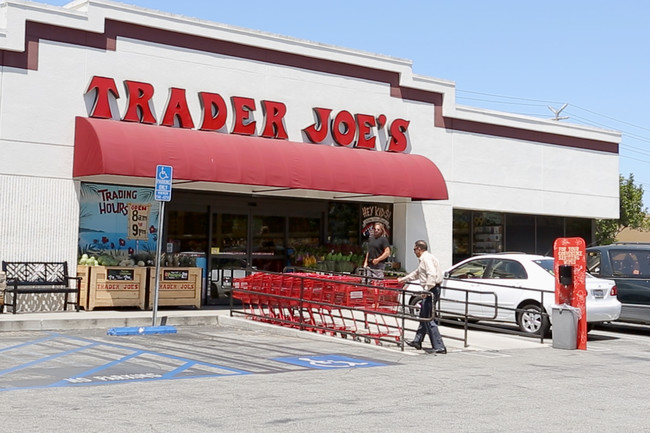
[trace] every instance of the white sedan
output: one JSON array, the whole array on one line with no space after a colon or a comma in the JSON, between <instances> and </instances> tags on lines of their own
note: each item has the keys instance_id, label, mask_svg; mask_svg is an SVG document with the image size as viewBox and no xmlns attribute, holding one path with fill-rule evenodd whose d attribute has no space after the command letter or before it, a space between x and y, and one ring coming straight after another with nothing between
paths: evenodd
<instances>
[{"instance_id":1,"label":"white sedan","mask_svg":"<svg viewBox=\"0 0 650 433\"><path fill-rule=\"evenodd\" d=\"M547 333L550 327L550 318L555 299L554 258L545 256L525 254L489 254L470 258L460 262L446 272L441 292L440 310L442 315L465 315L466 309L470 320L490 320L516 323L523 332L534 334ZM587 297L586 302L587 321L590 328L598 323L616 320L620 316L621 305L616 296L616 287L613 281L591 277L587 273L586 280ZM549 315L543 316L542 311Z\"/></svg>"}]
</instances>

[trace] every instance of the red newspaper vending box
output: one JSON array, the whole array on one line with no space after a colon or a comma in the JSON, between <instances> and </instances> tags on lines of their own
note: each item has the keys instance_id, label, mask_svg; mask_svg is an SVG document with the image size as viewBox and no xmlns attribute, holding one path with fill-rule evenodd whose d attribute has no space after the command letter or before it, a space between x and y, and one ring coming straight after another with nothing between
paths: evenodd
<instances>
[{"instance_id":1,"label":"red newspaper vending box","mask_svg":"<svg viewBox=\"0 0 650 433\"><path fill-rule=\"evenodd\" d=\"M585 241L581 238L559 238L554 241L554 249L555 297L555 304L567 304L580 310L580 317L578 322L577 337L577 348L581 350L586 350L587 342L586 297L586 268Z\"/></svg>"}]
</instances>

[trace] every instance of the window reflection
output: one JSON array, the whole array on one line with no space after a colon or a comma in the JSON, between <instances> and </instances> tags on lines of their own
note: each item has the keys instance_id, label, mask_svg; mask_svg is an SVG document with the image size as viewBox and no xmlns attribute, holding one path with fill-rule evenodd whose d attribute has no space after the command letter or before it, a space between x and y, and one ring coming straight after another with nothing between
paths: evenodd
<instances>
[{"instance_id":1,"label":"window reflection","mask_svg":"<svg viewBox=\"0 0 650 433\"><path fill-rule=\"evenodd\" d=\"M219 253L240 254L246 254L246 250L248 239L247 229L248 225L248 219L247 215L228 214L215 214L213 220L213 237L212 248L218 248Z\"/></svg>"},{"instance_id":2,"label":"window reflection","mask_svg":"<svg viewBox=\"0 0 650 433\"><path fill-rule=\"evenodd\" d=\"M282 254L284 249L284 234L285 230L284 223L284 217L272 216L254 216L252 222L252 227L253 237L251 246L253 254L275 255L277 253Z\"/></svg>"}]
</instances>

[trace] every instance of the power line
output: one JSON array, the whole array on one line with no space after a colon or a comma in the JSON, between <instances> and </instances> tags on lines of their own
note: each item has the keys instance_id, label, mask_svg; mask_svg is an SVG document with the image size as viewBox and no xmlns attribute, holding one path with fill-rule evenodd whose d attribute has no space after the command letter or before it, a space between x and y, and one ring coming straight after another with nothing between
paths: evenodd
<instances>
[{"instance_id":1,"label":"power line","mask_svg":"<svg viewBox=\"0 0 650 433\"><path fill-rule=\"evenodd\" d=\"M518 105L529 105L542 107L548 104L564 104L565 102L525 98L514 97L494 94L472 91L457 89L456 93L466 93L494 97L507 100L526 101L535 102L539 104L526 104L504 101L498 101L486 99L470 98L461 96L460 98L471 100L475 100L487 102L507 104ZM570 107L585 111L591 114L598 116L623 124L650 132L650 128L648 128L641 126L606 115L590 110L574 104L569 104Z\"/></svg>"},{"instance_id":2,"label":"power line","mask_svg":"<svg viewBox=\"0 0 650 433\"><path fill-rule=\"evenodd\" d=\"M574 110L582 111L601 118L642 131L646 131L650 132L649 128L593 111L577 105L569 104L570 109L564 112L572 119L576 119L576 123L582 123L589 126L608 129L617 130L622 134L623 141L620 144L620 149L624 152L619 154L619 158L634 161L645 164L650 164L650 160L641 158L646 156L650 158L650 149L643 147L634 146L629 144L629 141L638 141L644 143L650 143L650 137L630 131L629 128L618 128L608 123L584 117L577 114ZM492 104L498 104L510 106L533 107L539 107L540 113L531 114L518 112L513 114L527 115L545 118L544 114L548 104L559 105L565 103L554 101L515 97L457 89L457 98L468 101L474 101ZM650 182L635 178L636 184L645 189L650 186ZM462 94L478 95L496 99L492 99L464 96ZM630 156L629 154L639 155L639 157Z\"/></svg>"},{"instance_id":3,"label":"power line","mask_svg":"<svg viewBox=\"0 0 650 433\"><path fill-rule=\"evenodd\" d=\"M471 91L457 89L457 93L466 93L476 95L480 95L503 99L506 100L499 100L476 98L459 96L460 99L484 102L502 104L524 106L534 106L542 108L546 108L545 104L561 104L560 102L554 101L525 98L513 97L488 93ZM568 107L584 111L588 113L626 125L631 127L650 132L650 128L641 126L606 115L572 104ZM596 127L619 130L618 128L600 122L585 118L568 109L566 112L571 118L579 119L583 124ZM650 143L650 137L636 134L627 130L620 130L625 137L633 138L640 141ZM537 103L532 103L512 102L513 101L528 101ZM543 115L537 114L531 114L535 116L545 117ZM532 115L527 113L517 113L515 114Z\"/></svg>"}]
</instances>

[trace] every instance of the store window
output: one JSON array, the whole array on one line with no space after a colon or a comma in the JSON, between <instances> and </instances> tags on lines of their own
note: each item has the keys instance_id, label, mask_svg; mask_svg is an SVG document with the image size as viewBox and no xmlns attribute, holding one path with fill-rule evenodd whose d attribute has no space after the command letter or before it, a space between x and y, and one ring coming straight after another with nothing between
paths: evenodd
<instances>
[{"instance_id":1,"label":"store window","mask_svg":"<svg viewBox=\"0 0 650 433\"><path fill-rule=\"evenodd\" d=\"M588 245L592 244L595 240L592 235L593 231L592 226L592 220L583 218L566 218L565 227L566 233L566 237L580 237L584 239L586 244Z\"/></svg>"},{"instance_id":2,"label":"store window","mask_svg":"<svg viewBox=\"0 0 650 433\"><path fill-rule=\"evenodd\" d=\"M360 208L359 204L349 203L338 203L334 202L329 204L328 217L327 244L348 244L359 245L360 234L361 230L360 213Z\"/></svg>"},{"instance_id":3,"label":"store window","mask_svg":"<svg viewBox=\"0 0 650 433\"><path fill-rule=\"evenodd\" d=\"M289 247L295 250L301 250L309 248L316 248L320 243L321 220L319 218L297 217L289 217L288 234L288 243Z\"/></svg>"},{"instance_id":4,"label":"store window","mask_svg":"<svg viewBox=\"0 0 650 433\"><path fill-rule=\"evenodd\" d=\"M564 218L560 217L544 216L537 216L537 248L536 253L544 255L553 255L553 251L554 243L557 238L565 237L564 222Z\"/></svg>"},{"instance_id":5,"label":"store window","mask_svg":"<svg viewBox=\"0 0 650 433\"><path fill-rule=\"evenodd\" d=\"M519 252L533 254L552 255L555 239L563 237L582 237L588 245L593 240L593 221L589 219L517 214L508 214L463 210L453 210L453 263L457 263L475 254L506 252Z\"/></svg>"},{"instance_id":6,"label":"store window","mask_svg":"<svg viewBox=\"0 0 650 433\"><path fill-rule=\"evenodd\" d=\"M212 254L225 254L244 255L247 253L248 233L248 216L239 214L214 214L213 219L211 251Z\"/></svg>"},{"instance_id":7,"label":"store window","mask_svg":"<svg viewBox=\"0 0 650 433\"><path fill-rule=\"evenodd\" d=\"M258 216L252 216L252 240L251 245L252 257L251 255L252 266L260 270L277 272L281 272L286 264L285 255L285 217L277 216Z\"/></svg>"},{"instance_id":8,"label":"store window","mask_svg":"<svg viewBox=\"0 0 650 433\"><path fill-rule=\"evenodd\" d=\"M465 210L454 210L453 215L453 262L456 263L471 256L471 218L472 212Z\"/></svg>"},{"instance_id":9,"label":"store window","mask_svg":"<svg viewBox=\"0 0 650 433\"><path fill-rule=\"evenodd\" d=\"M473 253L497 253L503 251L503 214L491 212L473 212Z\"/></svg>"},{"instance_id":10,"label":"store window","mask_svg":"<svg viewBox=\"0 0 650 433\"><path fill-rule=\"evenodd\" d=\"M506 241L506 251L512 252L535 253L536 238L535 215L507 214L506 219L505 237Z\"/></svg>"},{"instance_id":11,"label":"store window","mask_svg":"<svg viewBox=\"0 0 650 433\"><path fill-rule=\"evenodd\" d=\"M207 213L203 212L170 211L168 215L167 235L168 243L172 244L174 253L181 252L205 252L207 248L207 237L208 217Z\"/></svg>"}]
</instances>

